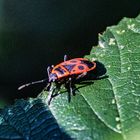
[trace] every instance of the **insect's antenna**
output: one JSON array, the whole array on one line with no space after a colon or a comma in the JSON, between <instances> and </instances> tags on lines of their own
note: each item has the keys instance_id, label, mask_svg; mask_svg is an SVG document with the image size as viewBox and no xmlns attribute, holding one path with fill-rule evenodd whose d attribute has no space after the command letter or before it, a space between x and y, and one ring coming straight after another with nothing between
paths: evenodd
<instances>
[{"instance_id":1,"label":"insect's antenna","mask_svg":"<svg viewBox=\"0 0 140 140\"><path fill-rule=\"evenodd\" d=\"M25 84L19 87L18 86L18 90L20 90L31 85L35 84L42 83L47 81L47 79L43 79L43 80L36 81Z\"/></svg>"}]
</instances>

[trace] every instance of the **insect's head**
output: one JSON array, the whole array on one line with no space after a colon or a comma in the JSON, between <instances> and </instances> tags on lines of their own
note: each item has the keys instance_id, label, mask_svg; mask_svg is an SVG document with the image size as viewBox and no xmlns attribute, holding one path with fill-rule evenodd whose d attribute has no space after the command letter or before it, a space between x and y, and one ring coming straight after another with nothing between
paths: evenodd
<instances>
[{"instance_id":1,"label":"insect's head","mask_svg":"<svg viewBox=\"0 0 140 140\"><path fill-rule=\"evenodd\" d=\"M49 82L55 82L57 79L57 75L54 73L50 73L49 78Z\"/></svg>"}]
</instances>

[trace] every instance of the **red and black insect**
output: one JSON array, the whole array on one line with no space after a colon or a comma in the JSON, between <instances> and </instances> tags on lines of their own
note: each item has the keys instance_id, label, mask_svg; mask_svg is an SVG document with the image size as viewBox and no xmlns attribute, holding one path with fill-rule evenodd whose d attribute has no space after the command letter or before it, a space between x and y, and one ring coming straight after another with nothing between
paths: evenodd
<instances>
[{"instance_id":1,"label":"red and black insect","mask_svg":"<svg viewBox=\"0 0 140 140\"><path fill-rule=\"evenodd\" d=\"M68 92L68 100L70 103L71 95L75 95L74 88L75 90L75 81L80 79L87 75L88 72L94 70L96 67L96 62L92 62L85 58L76 58L68 60L67 57L67 55L65 55L64 58L64 62L60 63L55 66L50 66L47 69L48 75L48 83L46 87L47 88L49 92L48 99L48 103L49 105L51 101L58 93L59 92L62 85L63 83ZM26 84L18 88L19 90L25 87L33 84L45 82L47 79L45 79L43 80L37 81Z\"/></svg>"}]
</instances>

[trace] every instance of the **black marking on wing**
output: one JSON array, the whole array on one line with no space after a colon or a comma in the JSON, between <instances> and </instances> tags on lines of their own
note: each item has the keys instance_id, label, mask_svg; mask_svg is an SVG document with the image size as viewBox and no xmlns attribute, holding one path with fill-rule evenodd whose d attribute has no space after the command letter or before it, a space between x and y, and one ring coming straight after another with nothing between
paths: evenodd
<instances>
[{"instance_id":1,"label":"black marking on wing","mask_svg":"<svg viewBox=\"0 0 140 140\"><path fill-rule=\"evenodd\" d=\"M69 64L67 65L63 65L64 69L65 67L70 73L72 70L76 65L77 64Z\"/></svg>"},{"instance_id":2,"label":"black marking on wing","mask_svg":"<svg viewBox=\"0 0 140 140\"><path fill-rule=\"evenodd\" d=\"M93 63L87 60L80 60L81 62L81 64L85 64L90 68L91 68L95 65Z\"/></svg>"},{"instance_id":3,"label":"black marking on wing","mask_svg":"<svg viewBox=\"0 0 140 140\"><path fill-rule=\"evenodd\" d=\"M78 67L79 70L84 70L84 66L80 65Z\"/></svg>"},{"instance_id":4,"label":"black marking on wing","mask_svg":"<svg viewBox=\"0 0 140 140\"><path fill-rule=\"evenodd\" d=\"M59 67L54 70L58 71L60 74L64 74L66 71L60 67Z\"/></svg>"}]
</instances>

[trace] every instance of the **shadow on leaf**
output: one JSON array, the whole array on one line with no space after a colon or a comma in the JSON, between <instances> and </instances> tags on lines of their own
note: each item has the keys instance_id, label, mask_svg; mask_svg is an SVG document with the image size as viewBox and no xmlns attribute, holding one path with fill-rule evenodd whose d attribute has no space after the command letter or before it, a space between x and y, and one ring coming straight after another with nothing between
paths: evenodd
<instances>
[{"instance_id":1,"label":"shadow on leaf","mask_svg":"<svg viewBox=\"0 0 140 140\"><path fill-rule=\"evenodd\" d=\"M60 129L60 128L56 120L48 108L43 102L41 99L32 99L26 100L20 99L22 100L17 100L14 105L6 108L0 112L0 139L12 139L10 140L19 139L32 139L43 140L41 139L48 140L71 140L70 136L67 134L66 134L64 130Z\"/></svg>"}]
</instances>

